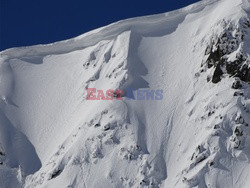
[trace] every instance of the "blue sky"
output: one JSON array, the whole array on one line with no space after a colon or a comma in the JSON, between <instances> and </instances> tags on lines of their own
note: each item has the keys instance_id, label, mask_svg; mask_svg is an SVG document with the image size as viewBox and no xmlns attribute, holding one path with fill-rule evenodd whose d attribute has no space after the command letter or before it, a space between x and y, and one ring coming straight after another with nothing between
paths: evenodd
<instances>
[{"instance_id":1,"label":"blue sky","mask_svg":"<svg viewBox=\"0 0 250 188\"><path fill-rule=\"evenodd\" d=\"M0 50L3 50L12 47L24 46L38 44L44 44L71 38L79 35L91 30L111 23L123 19L139 16L148 15L166 12L186 6L200 0L120 0L94 0L92 1L76 0L0 0Z\"/></svg>"}]
</instances>

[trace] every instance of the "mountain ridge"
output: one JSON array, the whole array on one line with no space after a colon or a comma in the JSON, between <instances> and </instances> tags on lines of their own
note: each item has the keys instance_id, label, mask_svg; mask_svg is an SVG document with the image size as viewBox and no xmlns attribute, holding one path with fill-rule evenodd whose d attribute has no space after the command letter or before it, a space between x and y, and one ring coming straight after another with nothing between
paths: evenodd
<instances>
[{"instance_id":1,"label":"mountain ridge","mask_svg":"<svg viewBox=\"0 0 250 188\"><path fill-rule=\"evenodd\" d=\"M63 48L59 45L67 45L68 42L70 47L70 43L75 41L76 40L80 40L84 38L89 37L94 41L96 42L91 42L91 44L81 45L76 49L69 49L68 51L72 51L90 46L94 45L101 41L96 41L93 38L95 38L98 33L100 33L100 31L104 32L104 36L107 35L105 32L105 29L109 32L110 26L117 32L113 35L111 33L111 36L107 38L112 38L112 36L116 36L125 31L129 29L122 29L122 31L116 31L116 28L117 26L122 27L129 28L133 27L131 22L136 21L139 19L139 22L144 19L145 19L146 23L148 22L148 19L156 19L156 22L159 18L163 17L162 19L169 16L175 16L180 14L191 13L188 11L195 12L197 8L199 10L214 3L220 1L224 1L222 0L203 0L203 1L196 3L193 4L183 8L166 13L164 13L153 15L137 17L124 20L113 23L107 26L102 27L78 36L71 39L43 45L45 44L36 45L28 47L18 47L7 49L3 51L2 52L3 55L11 54L11 50L20 49L18 50L23 50L22 55L23 56L27 53L29 53L25 51L29 49L27 48L44 48L49 47L52 45L60 46L57 48ZM49 52L53 51L54 50L50 48ZM105 40L107 39L103 38L99 40ZM65 50L62 54L67 52L67 50ZM95 35L91 38L91 36L90 35ZM82 43L81 41L78 43ZM55 54L57 54L56 51ZM246 1L248 0L243 0Z\"/></svg>"},{"instance_id":2,"label":"mountain ridge","mask_svg":"<svg viewBox=\"0 0 250 188\"><path fill-rule=\"evenodd\" d=\"M21 48L15 48L1 52L0 71L0 132L4 132L4 127L8 125L24 136L10 141L4 137L0 138L1 147L0 160L0 182L7 188L11 181L13 187L230 187L249 187L250 131L249 127L250 121L250 90L248 77L250 69L249 62L249 0L207 0L170 13L131 19L115 23L75 38L57 43ZM163 100L125 100L126 93L122 100L86 100L88 87L105 91L109 89L135 89L134 96L140 91L163 90ZM33 155L37 156L33 171L27 170L28 164L22 162L23 155L17 152L28 143L27 159ZM16 153L16 162L12 164L11 159ZM12 145L21 146L10 152ZM11 135L16 133L10 128ZM7 174L10 179L3 179Z\"/></svg>"}]
</instances>

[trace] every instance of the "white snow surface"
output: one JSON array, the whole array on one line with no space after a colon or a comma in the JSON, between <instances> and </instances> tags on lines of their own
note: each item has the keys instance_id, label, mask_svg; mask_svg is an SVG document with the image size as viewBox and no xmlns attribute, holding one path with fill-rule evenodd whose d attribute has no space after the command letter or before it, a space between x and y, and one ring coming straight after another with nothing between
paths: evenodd
<instances>
[{"instance_id":1,"label":"white snow surface","mask_svg":"<svg viewBox=\"0 0 250 188\"><path fill-rule=\"evenodd\" d=\"M171 188L175 187L246 188L250 187L250 125L250 86L246 82L243 88L244 96L234 96L235 90L231 88L234 78L226 76L217 84L206 82L210 72L200 73L201 65L206 59L205 51L211 41L223 32L225 23L229 23L233 28L237 28L243 19L248 20L250 12L250 0L204 0L185 8L167 13L124 20L87 33L75 38L51 44L10 49L0 52L0 187L6 188L25 187L29 188L38 187L58 188L67 187L81 188L142 187L156 187ZM124 89L129 88L154 90L163 89L163 100L126 100L94 101L86 100L86 88L109 89ZM250 36L249 34L236 50L242 50L248 56L250 52ZM238 147L234 133L235 128L240 125L243 132L242 147ZM230 60L235 58L236 52L229 55Z\"/></svg>"}]
</instances>

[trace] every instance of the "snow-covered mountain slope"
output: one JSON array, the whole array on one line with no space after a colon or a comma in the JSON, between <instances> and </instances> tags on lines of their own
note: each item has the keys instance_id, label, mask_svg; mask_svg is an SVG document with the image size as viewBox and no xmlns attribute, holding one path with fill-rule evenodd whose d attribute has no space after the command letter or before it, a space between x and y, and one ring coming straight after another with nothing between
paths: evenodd
<instances>
[{"instance_id":1,"label":"snow-covered mountain slope","mask_svg":"<svg viewBox=\"0 0 250 188\"><path fill-rule=\"evenodd\" d=\"M205 0L182 9L164 14L124 20L90 32L73 39L52 44L10 49L1 52L0 65L0 187L149 187L201 187L213 187L246 188L250 186L250 56L250 2L246 0ZM134 88L138 91L147 90L163 90L163 100L125 100L126 93L122 100L86 100L87 88L93 88L107 90Z\"/></svg>"}]
</instances>

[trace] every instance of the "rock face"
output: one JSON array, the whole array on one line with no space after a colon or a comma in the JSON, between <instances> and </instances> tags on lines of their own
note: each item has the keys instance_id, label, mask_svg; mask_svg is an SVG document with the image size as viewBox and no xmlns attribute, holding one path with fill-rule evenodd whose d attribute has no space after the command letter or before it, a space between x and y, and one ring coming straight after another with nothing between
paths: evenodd
<instances>
[{"instance_id":1,"label":"rock face","mask_svg":"<svg viewBox=\"0 0 250 188\"><path fill-rule=\"evenodd\" d=\"M223 22L222 25L224 31L217 37L213 39L213 42L208 46L204 55L208 55L205 66L209 68L215 68L212 78L212 83L217 83L221 80L223 75L227 74L230 76L236 77L245 82L250 83L250 63L248 59L248 54L244 54L243 46L244 38L250 31L250 23L248 19L243 19L239 21L239 25L235 26L230 23ZM230 60L230 56L234 56L234 58Z\"/></svg>"}]
</instances>

